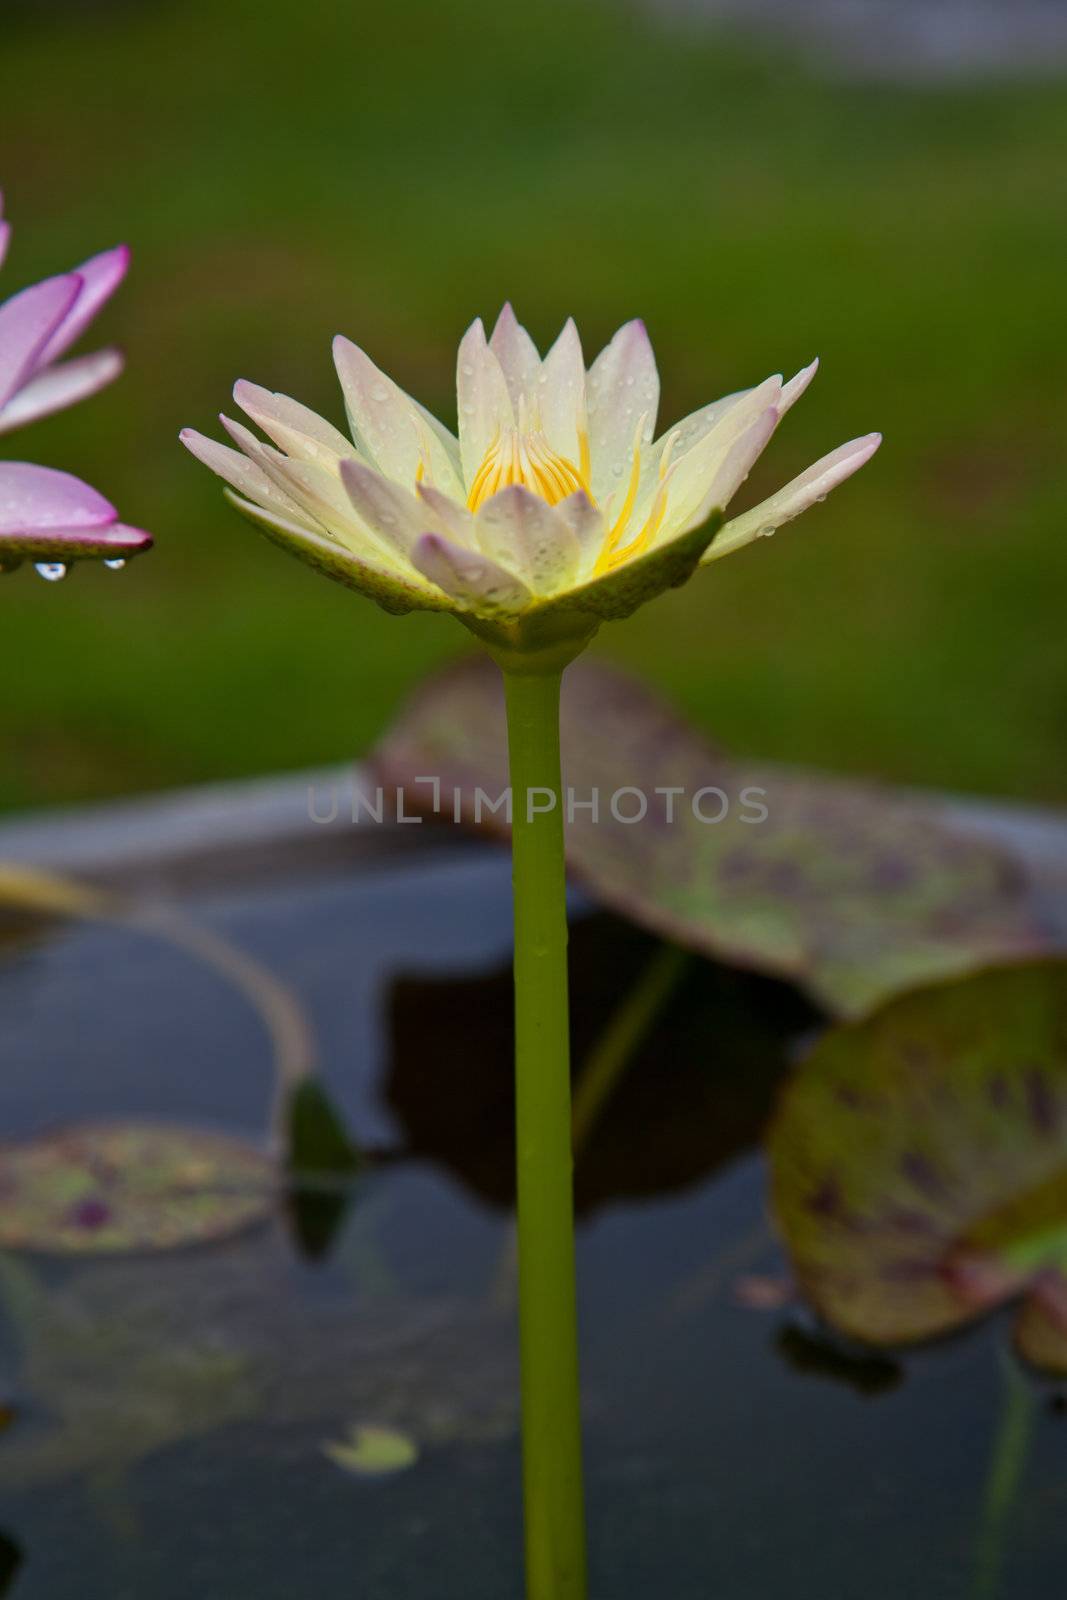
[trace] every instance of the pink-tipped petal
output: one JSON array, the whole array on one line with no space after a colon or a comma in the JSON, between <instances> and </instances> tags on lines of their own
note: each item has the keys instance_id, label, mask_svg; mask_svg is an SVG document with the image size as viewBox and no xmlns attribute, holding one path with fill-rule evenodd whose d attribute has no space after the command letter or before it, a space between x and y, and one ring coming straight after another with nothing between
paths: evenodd
<instances>
[{"instance_id":1,"label":"pink-tipped petal","mask_svg":"<svg viewBox=\"0 0 1067 1600\"><path fill-rule=\"evenodd\" d=\"M4 406L42 363L42 354L55 330L63 321L76 301L81 287L81 279L73 273L44 280L18 293L0 306L0 409Z\"/></svg>"},{"instance_id":2,"label":"pink-tipped petal","mask_svg":"<svg viewBox=\"0 0 1067 1600\"><path fill-rule=\"evenodd\" d=\"M335 471L310 462L293 459L271 446L263 443L248 429L220 413L220 421L240 450L265 473L283 497L292 502L294 509L284 514L321 525L341 539L358 538L360 530L339 477Z\"/></svg>"},{"instance_id":3,"label":"pink-tipped petal","mask_svg":"<svg viewBox=\"0 0 1067 1600\"><path fill-rule=\"evenodd\" d=\"M180 440L190 453L241 495L278 514L310 528L319 528L319 523L300 507L291 496L283 492L261 467L242 452L231 448L188 427L179 434Z\"/></svg>"},{"instance_id":4,"label":"pink-tipped petal","mask_svg":"<svg viewBox=\"0 0 1067 1600\"><path fill-rule=\"evenodd\" d=\"M644 322L635 319L621 327L590 367L586 386L594 500L603 499L620 485L629 462L638 420L643 417L642 448L653 439L659 400L659 379L654 355Z\"/></svg>"},{"instance_id":5,"label":"pink-tipped petal","mask_svg":"<svg viewBox=\"0 0 1067 1600\"><path fill-rule=\"evenodd\" d=\"M92 354L40 371L15 393L0 411L0 435L77 403L102 389L114 380L123 369L123 356L116 349L103 349Z\"/></svg>"},{"instance_id":6,"label":"pink-tipped petal","mask_svg":"<svg viewBox=\"0 0 1067 1600\"><path fill-rule=\"evenodd\" d=\"M530 401L541 364L540 355L530 335L518 322L510 303L506 303L500 313L489 341L490 348L497 357L506 382L514 411L517 417L521 398Z\"/></svg>"},{"instance_id":7,"label":"pink-tipped petal","mask_svg":"<svg viewBox=\"0 0 1067 1600\"><path fill-rule=\"evenodd\" d=\"M802 369L782 387L778 408L780 416L784 415L809 387L819 368L819 358L816 357L810 364Z\"/></svg>"},{"instance_id":8,"label":"pink-tipped petal","mask_svg":"<svg viewBox=\"0 0 1067 1600\"><path fill-rule=\"evenodd\" d=\"M274 443L292 457L336 469L340 460L356 455L355 445L325 419L295 400L241 379L234 386L233 399Z\"/></svg>"},{"instance_id":9,"label":"pink-tipped petal","mask_svg":"<svg viewBox=\"0 0 1067 1600\"><path fill-rule=\"evenodd\" d=\"M122 245L101 253L89 259L74 272L82 284L79 294L61 323L53 332L40 356L39 365L46 365L56 360L76 342L126 275L131 255L127 246Z\"/></svg>"},{"instance_id":10,"label":"pink-tipped petal","mask_svg":"<svg viewBox=\"0 0 1067 1600\"><path fill-rule=\"evenodd\" d=\"M519 611L532 600L531 591L517 576L483 554L469 550L436 533L426 533L412 546L411 559L415 568L463 607L476 610L497 609L507 612Z\"/></svg>"},{"instance_id":11,"label":"pink-tipped petal","mask_svg":"<svg viewBox=\"0 0 1067 1600\"><path fill-rule=\"evenodd\" d=\"M0 220L0 265L1 267L6 257L11 235L11 226L7 223Z\"/></svg>"},{"instance_id":12,"label":"pink-tipped petal","mask_svg":"<svg viewBox=\"0 0 1067 1600\"><path fill-rule=\"evenodd\" d=\"M350 502L350 510L391 549L406 556L412 544L426 528L426 516L412 492L394 483L362 461L350 459L341 463L340 472L341 482Z\"/></svg>"},{"instance_id":13,"label":"pink-tipped petal","mask_svg":"<svg viewBox=\"0 0 1067 1600\"><path fill-rule=\"evenodd\" d=\"M872 433L847 443L822 458L769 498L726 524L704 559L711 560L732 552L758 537L768 535L826 497L833 489L857 471L874 455L882 440L881 433Z\"/></svg>"},{"instance_id":14,"label":"pink-tipped petal","mask_svg":"<svg viewBox=\"0 0 1067 1600\"><path fill-rule=\"evenodd\" d=\"M469 510L423 481L416 484L416 494L420 502L426 507L431 522L436 524L440 530L458 543L470 547L473 540L473 517Z\"/></svg>"},{"instance_id":15,"label":"pink-tipped petal","mask_svg":"<svg viewBox=\"0 0 1067 1600\"><path fill-rule=\"evenodd\" d=\"M55 469L17 462L2 462L0 466L0 536L23 534L55 529L90 530L113 524L117 518L117 511L102 495L72 475Z\"/></svg>"}]
</instances>

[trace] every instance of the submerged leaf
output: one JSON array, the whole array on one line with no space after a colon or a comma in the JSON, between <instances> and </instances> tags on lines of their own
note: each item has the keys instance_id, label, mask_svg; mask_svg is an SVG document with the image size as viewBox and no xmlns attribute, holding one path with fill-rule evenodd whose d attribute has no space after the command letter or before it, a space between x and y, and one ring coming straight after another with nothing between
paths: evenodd
<instances>
[{"instance_id":1,"label":"submerged leaf","mask_svg":"<svg viewBox=\"0 0 1067 1600\"><path fill-rule=\"evenodd\" d=\"M130 1122L73 1127L28 1141L0 1147L0 1249L79 1255L162 1250L219 1240L263 1220L272 1208L276 1187L275 1166L267 1154L256 1147L214 1132L148 1123Z\"/></svg>"},{"instance_id":2,"label":"submerged leaf","mask_svg":"<svg viewBox=\"0 0 1067 1600\"><path fill-rule=\"evenodd\" d=\"M851 1016L919 982L970 970L1009 955L1037 953L1042 943L1029 909L1026 886L1013 859L984 841L945 826L923 806L854 782L753 767L727 759L645 688L607 667L582 661L564 677L562 716L564 783L577 802L567 820L568 863L602 902L667 938L715 958L792 979L833 1012ZM444 814L452 814L452 789L459 790L465 819L500 830L505 820L475 794L479 788L494 802L508 785L501 675L487 662L473 659L450 669L420 690L374 758L383 784L403 787L409 810L428 800L427 773L440 777ZM594 792L600 797L597 816L586 805Z\"/></svg>"},{"instance_id":3,"label":"submerged leaf","mask_svg":"<svg viewBox=\"0 0 1067 1600\"><path fill-rule=\"evenodd\" d=\"M379 1426L354 1426L346 1443L325 1442L322 1447L323 1453L339 1467L357 1476L374 1477L388 1476L407 1469L416 1463L418 1456L418 1447L412 1439L396 1430Z\"/></svg>"},{"instance_id":4,"label":"submerged leaf","mask_svg":"<svg viewBox=\"0 0 1067 1600\"><path fill-rule=\"evenodd\" d=\"M1067 961L1053 960L1000 968L901 997L867 1020L838 1028L821 1040L785 1095L769 1144L774 1206L800 1286L817 1309L836 1329L872 1343L891 1344L925 1339L954 1330L1022 1293L1027 1296L1016 1334L1021 1353L1042 1368L1067 1373Z\"/></svg>"}]
</instances>

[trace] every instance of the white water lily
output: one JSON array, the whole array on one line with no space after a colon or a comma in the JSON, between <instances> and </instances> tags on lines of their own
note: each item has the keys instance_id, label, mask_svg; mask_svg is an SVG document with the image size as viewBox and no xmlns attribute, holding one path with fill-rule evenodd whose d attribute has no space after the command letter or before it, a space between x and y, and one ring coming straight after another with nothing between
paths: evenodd
<instances>
[{"instance_id":1,"label":"white water lily","mask_svg":"<svg viewBox=\"0 0 1067 1600\"><path fill-rule=\"evenodd\" d=\"M643 322L625 324L587 370L575 324L569 320L544 358L506 305L488 340L478 319L460 343L457 370L458 439L347 339L337 338L334 353L351 431L350 439L298 402L242 380L233 399L271 442L223 416L235 450L188 429L180 436L189 449L229 484L234 504L290 552L395 611L424 609L452 611L505 660L565 657L578 651L604 619L623 616L665 588L685 581L697 566L734 551L794 518L863 465L881 443L872 433L839 447L764 502L724 524L723 514L784 415L812 381L817 361L785 383L777 376L706 406L655 437L660 379Z\"/></svg>"}]
</instances>

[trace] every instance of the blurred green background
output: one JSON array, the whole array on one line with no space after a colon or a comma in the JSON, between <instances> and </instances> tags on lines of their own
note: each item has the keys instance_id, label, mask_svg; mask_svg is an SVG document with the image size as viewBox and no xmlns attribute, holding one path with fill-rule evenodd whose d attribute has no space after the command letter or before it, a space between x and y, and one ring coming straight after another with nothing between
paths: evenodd
<instances>
[{"instance_id":1,"label":"blurred green background","mask_svg":"<svg viewBox=\"0 0 1067 1600\"><path fill-rule=\"evenodd\" d=\"M87 345L117 338L127 349L128 374L100 399L4 442L16 456L64 466L90 479L159 540L156 552L119 576L85 567L57 586L18 573L0 588L0 806L50 803L347 758L364 750L420 675L467 644L447 618L391 618L273 550L224 505L217 482L176 444L183 423L208 431L239 375L287 391L341 421L328 339L341 330L441 414L454 421L454 347L473 315L493 316L506 296L542 342L573 312L590 357L622 319L644 315L659 352L666 422L717 395L822 355L823 371L754 474L745 494L761 495L843 440L878 426L887 440L875 463L800 522L601 635L596 649L645 672L734 749L910 782L1056 801L1067 793L1067 557L1064 431L1067 91L1056 78L947 84L860 81L806 64L774 40L684 27L615 0L513 6L466 0L371 7L342 0L148 0L126 5L11 4L0 27L1 179L16 237L2 283L6 292L122 238L134 246L134 272Z\"/></svg>"}]
</instances>

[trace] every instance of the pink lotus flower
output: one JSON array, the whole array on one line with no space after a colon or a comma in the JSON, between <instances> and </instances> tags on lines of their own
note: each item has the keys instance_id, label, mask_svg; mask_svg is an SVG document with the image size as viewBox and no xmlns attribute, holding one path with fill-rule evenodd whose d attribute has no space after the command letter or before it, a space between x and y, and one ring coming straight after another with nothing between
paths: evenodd
<instances>
[{"instance_id":1,"label":"pink lotus flower","mask_svg":"<svg viewBox=\"0 0 1067 1600\"><path fill-rule=\"evenodd\" d=\"M75 271L49 278L19 292L0 305L0 434L89 397L119 374L123 358L114 348L60 361L124 277L128 263L128 250L124 245L92 257ZM151 535L119 523L117 510L94 489L66 472L25 463L0 461L0 574L13 570L25 559L33 560L40 575L52 580L62 577L73 559L100 558L109 566L121 566L127 558L151 547ZM11 228L3 219L0 195L0 265L4 258Z\"/></svg>"}]
</instances>

